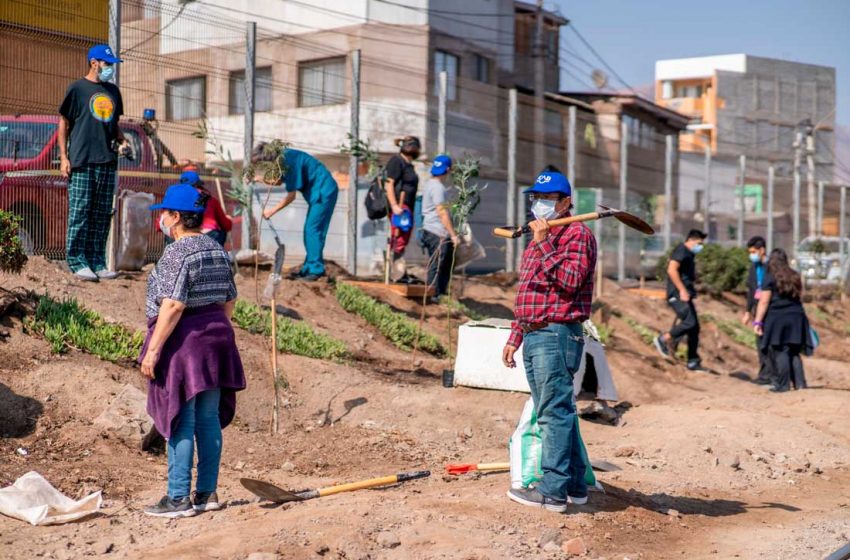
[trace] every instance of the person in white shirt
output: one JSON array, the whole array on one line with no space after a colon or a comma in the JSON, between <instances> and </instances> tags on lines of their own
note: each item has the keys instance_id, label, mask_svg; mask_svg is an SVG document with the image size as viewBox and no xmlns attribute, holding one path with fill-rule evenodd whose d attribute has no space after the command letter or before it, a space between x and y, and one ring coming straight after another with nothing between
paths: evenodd
<instances>
[{"instance_id":1,"label":"person in white shirt","mask_svg":"<svg viewBox=\"0 0 850 560\"><path fill-rule=\"evenodd\" d=\"M444 182L452 165L452 159L446 155L439 155L434 159L431 169L431 176L426 183L422 199L423 222L422 229L422 243L430 255L427 278L427 285L434 288L434 297L438 298L447 292L455 249L458 243L458 238L446 200L446 187Z\"/></svg>"}]
</instances>

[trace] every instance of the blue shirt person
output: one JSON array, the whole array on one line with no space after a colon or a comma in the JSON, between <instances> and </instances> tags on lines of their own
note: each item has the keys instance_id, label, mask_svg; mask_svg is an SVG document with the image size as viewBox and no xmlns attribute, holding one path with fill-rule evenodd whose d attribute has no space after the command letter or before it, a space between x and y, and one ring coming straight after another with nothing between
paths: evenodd
<instances>
[{"instance_id":1,"label":"blue shirt person","mask_svg":"<svg viewBox=\"0 0 850 560\"><path fill-rule=\"evenodd\" d=\"M323 252L331 219L333 214L339 191L339 187L325 165L316 158L305 152L288 148L279 156L266 154L265 143L261 142L256 146L252 155L252 162L256 163L279 157L283 159L285 173L276 184L285 184L286 196L275 206L264 210L263 215L267 220L294 201L296 192L300 192L308 205L308 209L303 232L306 255L305 261L297 275L301 280L314 281L325 274L325 266ZM268 182L259 173L254 180Z\"/></svg>"}]
</instances>

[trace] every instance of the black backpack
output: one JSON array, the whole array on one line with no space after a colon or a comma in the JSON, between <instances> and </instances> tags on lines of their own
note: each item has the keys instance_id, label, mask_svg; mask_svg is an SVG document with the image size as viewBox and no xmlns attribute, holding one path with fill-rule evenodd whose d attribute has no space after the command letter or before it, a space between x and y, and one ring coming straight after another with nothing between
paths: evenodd
<instances>
[{"instance_id":1,"label":"black backpack","mask_svg":"<svg viewBox=\"0 0 850 560\"><path fill-rule=\"evenodd\" d=\"M371 180L365 199L365 204L367 215L370 220L377 220L385 218L388 214L388 203L385 191L383 186L383 182L385 178L385 172L383 169Z\"/></svg>"}]
</instances>

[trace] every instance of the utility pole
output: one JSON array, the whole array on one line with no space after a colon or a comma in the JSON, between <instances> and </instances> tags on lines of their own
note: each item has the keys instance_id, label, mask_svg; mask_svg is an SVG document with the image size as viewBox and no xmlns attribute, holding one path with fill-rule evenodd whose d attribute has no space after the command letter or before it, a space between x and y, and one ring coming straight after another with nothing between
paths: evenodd
<instances>
[{"instance_id":1,"label":"utility pole","mask_svg":"<svg viewBox=\"0 0 850 560\"><path fill-rule=\"evenodd\" d=\"M509 91L509 109L507 166L506 213L506 224L518 223L516 208L517 204L516 171L517 125L517 89L512 87ZM513 239L506 239L506 260L505 267L507 272L515 272L516 252L517 241Z\"/></svg>"},{"instance_id":2,"label":"utility pole","mask_svg":"<svg viewBox=\"0 0 850 560\"><path fill-rule=\"evenodd\" d=\"M576 128L577 110L575 106L571 105L568 109L567 144L567 177L573 189L576 188L575 168L576 160Z\"/></svg>"},{"instance_id":3,"label":"utility pole","mask_svg":"<svg viewBox=\"0 0 850 560\"><path fill-rule=\"evenodd\" d=\"M845 270L846 261L848 256L845 240L847 235L846 226L846 210L847 186L840 186L839 229L840 245L840 268L843 274ZM842 277L842 282L846 282L846 278Z\"/></svg>"},{"instance_id":4,"label":"utility pole","mask_svg":"<svg viewBox=\"0 0 850 560\"><path fill-rule=\"evenodd\" d=\"M621 122L619 185L620 191L619 190L620 197L619 206L622 211L627 207L627 175L628 153L628 127L625 122ZM618 222L618 268L617 273L619 282L625 281L625 267L626 237L625 226L622 222Z\"/></svg>"},{"instance_id":5,"label":"utility pole","mask_svg":"<svg viewBox=\"0 0 850 560\"><path fill-rule=\"evenodd\" d=\"M256 47L256 22L248 21L246 25L246 58L244 86L245 90L245 113L243 147L243 171L251 162L251 156L254 140L255 81ZM253 222L253 204L254 200L253 185L253 177L248 185L248 203L244 211L242 225L242 249L251 249L251 234ZM257 241L259 250L259 234Z\"/></svg>"},{"instance_id":6,"label":"utility pole","mask_svg":"<svg viewBox=\"0 0 850 560\"><path fill-rule=\"evenodd\" d=\"M824 235L823 227L824 211L824 190L825 186L823 181L818 181L817 186L817 218L816 216L817 230L816 235L820 236Z\"/></svg>"},{"instance_id":7,"label":"utility pole","mask_svg":"<svg viewBox=\"0 0 850 560\"><path fill-rule=\"evenodd\" d=\"M109 230L106 251L107 268L111 271L116 271L116 267L118 240L119 233L116 224L118 213L116 206L118 192L119 174L116 172L112 200L112 217ZM108 39L110 48L116 57L120 57L121 43L121 0L109 0L109 4ZM113 83L118 87L120 83L120 63L114 66L114 72Z\"/></svg>"},{"instance_id":8,"label":"utility pole","mask_svg":"<svg viewBox=\"0 0 850 560\"><path fill-rule=\"evenodd\" d=\"M664 195L663 234L663 244L665 252L669 250L671 243L672 209L673 202L672 189L673 161L673 150L674 136L670 134L665 136L666 147L665 152L665 172Z\"/></svg>"},{"instance_id":9,"label":"utility pole","mask_svg":"<svg viewBox=\"0 0 850 560\"><path fill-rule=\"evenodd\" d=\"M798 252L798 247L800 240L800 202L801 180L800 171L802 143L802 132L798 130L796 134L795 141L793 146L795 150L794 155L793 180L792 205L793 218L792 249L792 254L796 260Z\"/></svg>"},{"instance_id":10,"label":"utility pole","mask_svg":"<svg viewBox=\"0 0 850 560\"><path fill-rule=\"evenodd\" d=\"M704 233L709 236L710 233L710 225L711 195L711 169L712 157L710 141L706 137L704 151L705 155L704 172L704 227Z\"/></svg>"},{"instance_id":11,"label":"utility pole","mask_svg":"<svg viewBox=\"0 0 850 560\"><path fill-rule=\"evenodd\" d=\"M807 191L808 213L808 235L812 236L816 235L817 223L815 192L815 165L814 161L815 147L813 132L814 128L808 119L805 124L806 130L806 149L807 171Z\"/></svg>"},{"instance_id":12,"label":"utility pole","mask_svg":"<svg viewBox=\"0 0 850 560\"><path fill-rule=\"evenodd\" d=\"M447 72L444 70L439 73L438 120L437 151L440 154L444 154L446 150L446 115L447 93Z\"/></svg>"},{"instance_id":13,"label":"utility pole","mask_svg":"<svg viewBox=\"0 0 850 560\"><path fill-rule=\"evenodd\" d=\"M544 96L545 86L544 65L545 61L543 35L544 30L543 19L543 0L537 0L536 27L533 52L534 60L534 93L535 97L534 118L535 141L534 162L535 168L533 173L539 173L545 165L545 142L544 119Z\"/></svg>"},{"instance_id":14,"label":"utility pole","mask_svg":"<svg viewBox=\"0 0 850 560\"><path fill-rule=\"evenodd\" d=\"M737 229L737 243L739 247L743 247L744 241L745 206L746 197L745 196L745 187L746 159L746 155L740 155L739 160L739 204L740 206L738 214Z\"/></svg>"},{"instance_id":15,"label":"utility pole","mask_svg":"<svg viewBox=\"0 0 850 560\"><path fill-rule=\"evenodd\" d=\"M357 273L357 232L358 228L357 217L357 192L359 159L352 153L349 163L349 186L347 200L347 240L346 247L348 272L354 277ZM350 111L350 132L352 146L359 138L360 98L360 49L355 49L351 55L351 88Z\"/></svg>"},{"instance_id":16,"label":"utility pole","mask_svg":"<svg viewBox=\"0 0 850 560\"><path fill-rule=\"evenodd\" d=\"M772 250L773 246L774 228L774 186L775 168L773 164L771 164L768 169L767 202L767 249L768 255Z\"/></svg>"}]
</instances>

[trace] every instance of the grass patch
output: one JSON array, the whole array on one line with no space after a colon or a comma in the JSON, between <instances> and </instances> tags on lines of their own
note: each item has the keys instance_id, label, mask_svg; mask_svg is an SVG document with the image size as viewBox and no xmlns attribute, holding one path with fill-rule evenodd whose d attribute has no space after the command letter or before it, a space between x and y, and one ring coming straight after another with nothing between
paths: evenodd
<instances>
[{"instance_id":1,"label":"grass patch","mask_svg":"<svg viewBox=\"0 0 850 560\"><path fill-rule=\"evenodd\" d=\"M737 321L727 320L721 319L711 314L705 313L700 316L706 321L715 324L719 330L731 338L738 343L753 349L757 349L756 335L751 329Z\"/></svg>"},{"instance_id":2,"label":"grass patch","mask_svg":"<svg viewBox=\"0 0 850 560\"><path fill-rule=\"evenodd\" d=\"M86 309L74 298L68 298L57 300L47 295L41 295L38 299L34 316L24 323L27 329L43 337L49 342L54 353L64 353L73 348L94 355L111 362L134 360L139 356L145 335L140 331L133 331L121 325L107 322L96 312Z\"/></svg>"},{"instance_id":3,"label":"grass patch","mask_svg":"<svg viewBox=\"0 0 850 560\"><path fill-rule=\"evenodd\" d=\"M647 345L653 345L654 339L658 336L656 332L649 328L639 323L631 317L623 316L623 320L634 330Z\"/></svg>"},{"instance_id":4,"label":"grass patch","mask_svg":"<svg viewBox=\"0 0 850 560\"><path fill-rule=\"evenodd\" d=\"M607 345L611 339L613 334L613 328L606 324L595 325L599 336L599 340L603 345Z\"/></svg>"},{"instance_id":5,"label":"grass patch","mask_svg":"<svg viewBox=\"0 0 850 560\"><path fill-rule=\"evenodd\" d=\"M280 352L305 356L313 358L338 361L348 356L348 350L345 343L326 334L317 332L307 323L294 321L289 318L278 315L277 324L277 335L276 346ZM263 309L256 305L239 299L236 303L232 319L235 325L249 332L267 336L271 336L271 312Z\"/></svg>"},{"instance_id":6,"label":"grass patch","mask_svg":"<svg viewBox=\"0 0 850 560\"><path fill-rule=\"evenodd\" d=\"M462 302L457 299L445 297L446 304L451 311L456 311L464 315L474 321L482 321L488 318L486 315L479 313L472 309Z\"/></svg>"},{"instance_id":7,"label":"grass patch","mask_svg":"<svg viewBox=\"0 0 850 560\"><path fill-rule=\"evenodd\" d=\"M378 329L380 333L396 346L404 350L412 350L418 338L418 347L438 357L446 356L446 350L436 337L426 332L421 332L417 324L405 315L395 311L389 306L368 295L357 287L342 283L337 283L335 293L336 297L341 306L348 312L353 313L361 317L368 323Z\"/></svg>"}]
</instances>

